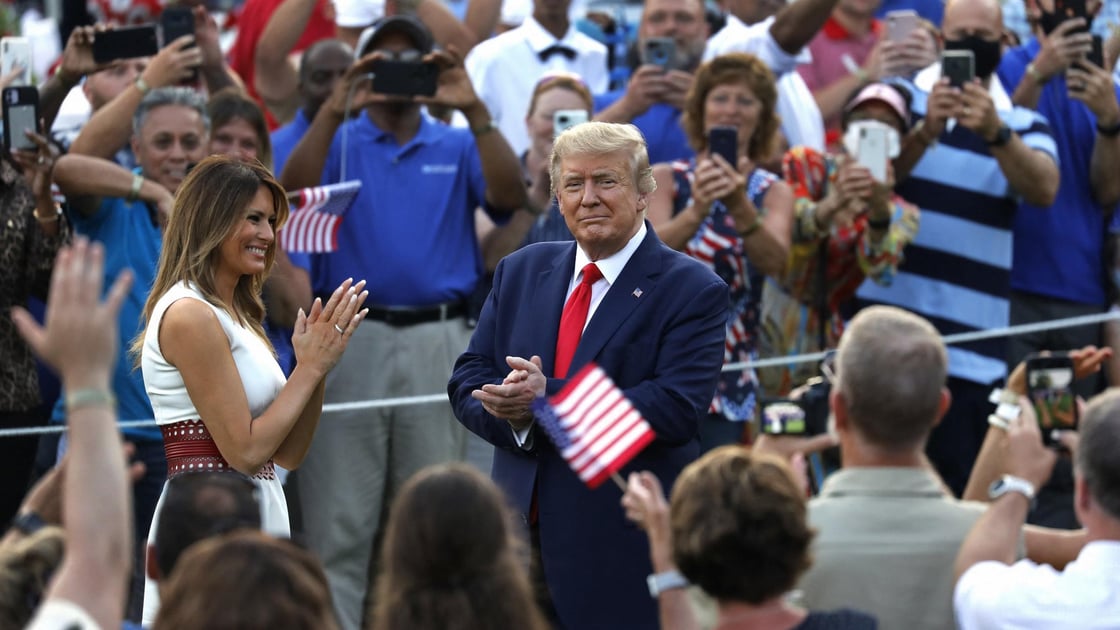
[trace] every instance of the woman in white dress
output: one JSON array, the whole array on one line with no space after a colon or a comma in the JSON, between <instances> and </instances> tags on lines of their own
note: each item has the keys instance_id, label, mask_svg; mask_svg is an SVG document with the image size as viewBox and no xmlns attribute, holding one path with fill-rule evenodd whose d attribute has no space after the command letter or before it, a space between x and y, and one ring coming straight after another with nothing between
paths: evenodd
<instances>
[{"instance_id":1,"label":"woman in white dress","mask_svg":"<svg viewBox=\"0 0 1120 630\"><path fill-rule=\"evenodd\" d=\"M366 315L364 282L345 281L324 304L318 299L307 314L300 310L292 340L298 364L286 382L262 327L264 309L260 294L276 254L276 231L288 217L289 209L284 191L263 165L213 155L196 165L179 189L164 236L158 272L144 312L147 327L132 348L139 351L145 386L164 437L169 477L196 471L236 471L251 477L259 489L264 531L286 537L291 531L283 491L273 463L295 470L305 457L322 410L325 377L339 359L354 330ZM145 593L145 619L154 612L152 588ZM161 496L148 541L154 538L163 501Z\"/></svg>"}]
</instances>

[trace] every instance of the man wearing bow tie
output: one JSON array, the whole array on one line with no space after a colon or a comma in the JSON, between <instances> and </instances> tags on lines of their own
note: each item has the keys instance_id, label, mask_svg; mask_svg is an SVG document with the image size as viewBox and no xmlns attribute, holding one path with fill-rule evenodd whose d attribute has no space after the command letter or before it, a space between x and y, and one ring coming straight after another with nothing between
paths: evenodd
<instances>
[{"instance_id":1,"label":"man wearing bow tie","mask_svg":"<svg viewBox=\"0 0 1120 630\"><path fill-rule=\"evenodd\" d=\"M570 0L534 0L532 14L520 26L481 43L472 50L464 63L476 91L491 113L495 124L518 155L528 150L529 142L525 122L530 97L534 86L542 75L557 72L577 73L586 83L592 94L604 93L608 87L609 73L606 47L576 30L568 16Z\"/></svg>"}]
</instances>

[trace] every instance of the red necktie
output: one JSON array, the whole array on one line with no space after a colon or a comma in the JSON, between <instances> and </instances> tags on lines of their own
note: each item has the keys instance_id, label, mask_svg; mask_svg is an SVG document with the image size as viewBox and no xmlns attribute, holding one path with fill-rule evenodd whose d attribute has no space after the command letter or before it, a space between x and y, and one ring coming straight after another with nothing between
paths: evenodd
<instances>
[{"instance_id":1,"label":"red necktie","mask_svg":"<svg viewBox=\"0 0 1120 630\"><path fill-rule=\"evenodd\" d=\"M589 263L582 269L582 280L569 297L562 313L556 348L554 371L554 378L565 378L585 326L591 301L592 285L602 277L602 273L594 263Z\"/></svg>"}]
</instances>

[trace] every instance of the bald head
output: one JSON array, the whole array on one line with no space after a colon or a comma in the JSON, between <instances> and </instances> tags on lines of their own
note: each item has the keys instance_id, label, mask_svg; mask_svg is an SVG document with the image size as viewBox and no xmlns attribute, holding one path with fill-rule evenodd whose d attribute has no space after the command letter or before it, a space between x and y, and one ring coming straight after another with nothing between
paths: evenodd
<instances>
[{"instance_id":1,"label":"bald head","mask_svg":"<svg viewBox=\"0 0 1120 630\"><path fill-rule=\"evenodd\" d=\"M1120 447L1120 388L1112 388L1092 399L1086 408L1078 431L1080 438L1076 456L1076 470L1079 477L1083 479L1091 496L1112 519L1120 520L1120 458L1115 457Z\"/></svg>"},{"instance_id":2,"label":"bald head","mask_svg":"<svg viewBox=\"0 0 1120 630\"><path fill-rule=\"evenodd\" d=\"M979 36L985 39L997 39L1002 35L1003 29L1002 9L999 0L946 0L942 24L942 31L947 39L959 39L972 34Z\"/></svg>"},{"instance_id":3,"label":"bald head","mask_svg":"<svg viewBox=\"0 0 1120 630\"><path fill-rule=\"evenodd\" d=\"M946 384L947 368L947 352L935 328L921 317L895 307L875 306L859 312L841 338L837 355L838 388L852 426L869 442L885 449L911 449L923 443L932 428L940 418L942 391Z\"/></svg>"}]
</instances>

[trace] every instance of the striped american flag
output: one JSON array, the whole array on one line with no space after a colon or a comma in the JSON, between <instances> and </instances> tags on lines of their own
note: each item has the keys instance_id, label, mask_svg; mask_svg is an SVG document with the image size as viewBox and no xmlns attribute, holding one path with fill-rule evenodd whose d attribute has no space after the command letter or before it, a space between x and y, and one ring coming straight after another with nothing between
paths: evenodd
<instances>
[{"instance_id":1,"label":"striped american flag","mask_svg":"<svg viewBox=\"0 0 1120 630\"><path fill-rule=\"evenodd\" d=\"M570 466L587 486L594 489L619 470L656 437L652 428L602 369L594 364L588 364L571 379L559 393L547 399L540 397L532 405L537 420Z\"/></svg>"},{"instance_id":2,"label":"striped american flag","mask_svg":"<svg viewBox=\"0 0 1120 630\"><path fill-rule=\"evenodd\" d=\"M324 186L301 189L288 194L293 206L289 219L279 233L280 245L287 252L328 253L337 250L338 244L337 234L344 214L352 205L361 186L361 182L357 179Z\"/></svg>"}]
</instances>

